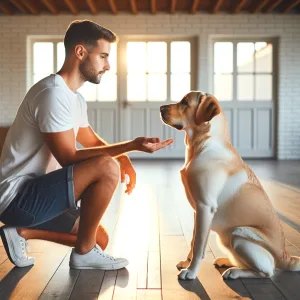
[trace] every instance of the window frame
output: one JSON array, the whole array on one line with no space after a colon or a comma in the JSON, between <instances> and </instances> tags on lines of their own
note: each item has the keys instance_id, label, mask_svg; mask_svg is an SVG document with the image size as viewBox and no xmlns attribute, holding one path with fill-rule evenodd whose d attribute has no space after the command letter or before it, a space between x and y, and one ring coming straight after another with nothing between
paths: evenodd
<instances>
[{"instance_id":1,"label":"window frame","mask_svg":"<svg viewBox=\"0 0 300 300\"><path fill-rule=\"evenodd\" d=\"M277 96L276 90L277 84L277 60L278 55L277 50L278 49L277 42L276 38L264 37L250 37L242 38L234 37L236 38L226 37L223 38L215 37L211 39L211 57L210 80L210 85L213 95L214 93L214 77L215 73L214 68L214 44L217 42L229 42L233 43L233 70L232 74L233 78L233 87L232 100L225 100L219 99L220 102L225 103L249 103L253 102L257 103L266 102L274 102ZM237 63L237 44L244 42L254 43L259 42L264 42L272 44L272 72L256 72L256 69L252 72L238 72ZM253 74L254 78L254 95L253 100L238 100L237 95L237 74ZM259 75L270 74L272 77L272 96L270 100L255 100L255 78L258 73Z\"/></svg>"}]
</instances>

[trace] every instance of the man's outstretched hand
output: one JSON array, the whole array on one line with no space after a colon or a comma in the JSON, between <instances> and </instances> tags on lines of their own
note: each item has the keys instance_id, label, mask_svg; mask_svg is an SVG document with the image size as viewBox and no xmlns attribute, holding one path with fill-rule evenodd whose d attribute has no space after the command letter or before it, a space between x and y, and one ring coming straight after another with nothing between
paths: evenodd
<instances>
[{"instance_id":1,"label":"man's outstretched hand","mask_svg":"<svg viewBox=\"0 0 300 300\"><path fill-rule=\"evenodd\" d=\"M148 153L152 153L164 148L169 145L173 143L174 141L172 138L162 141L161 142L159 138L151 138L143 137L139 137L133 140L134 144L135 142L136 148L139 152L140 151Z\"/></svg>"}]
</instances>

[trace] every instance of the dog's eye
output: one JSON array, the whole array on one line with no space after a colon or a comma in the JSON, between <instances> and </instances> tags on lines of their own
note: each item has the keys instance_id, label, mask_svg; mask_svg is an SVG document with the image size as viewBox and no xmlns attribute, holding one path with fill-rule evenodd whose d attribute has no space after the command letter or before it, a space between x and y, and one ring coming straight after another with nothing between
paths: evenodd
<instances>
[{"instance_id":1,"label":"dog's eye","mask_svg":"<svg viewBox=\"0 0 300 300\"><path fill-rule=\"evenodd\" d=\"M181 102L182 105L187 106L188 106L188 102L187 99L183 99Z\"/></svg>"}]
</instances>

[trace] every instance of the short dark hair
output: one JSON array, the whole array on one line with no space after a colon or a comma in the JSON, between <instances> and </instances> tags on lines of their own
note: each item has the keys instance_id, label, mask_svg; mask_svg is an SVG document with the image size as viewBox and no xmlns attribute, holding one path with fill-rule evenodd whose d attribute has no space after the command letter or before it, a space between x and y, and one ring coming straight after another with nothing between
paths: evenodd
<instances>
[{"instance_id":1,"label":"short dark hair","mask_svg":"<svg viewBox=\"0 0 300 300\"><path fill-rule=\"evenodd\" d=\"M89 20L76 20L71 22L65 34L64 40L64 44L65 48L67 54L77 45L81 43L84 45L92 48L97 47L97 40L104 39L111 43L117 42L118 38L117 35L110 30L96 23Z\"/></svg>"}]
</instances>

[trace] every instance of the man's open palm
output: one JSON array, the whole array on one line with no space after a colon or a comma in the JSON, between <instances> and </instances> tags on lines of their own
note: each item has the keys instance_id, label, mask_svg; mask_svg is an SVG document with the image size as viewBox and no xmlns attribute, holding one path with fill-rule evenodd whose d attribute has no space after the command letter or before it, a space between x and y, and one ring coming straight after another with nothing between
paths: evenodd
<instances>
[{"instance_id":1,"label":"man's open palm","mask_svg":"<svg viewBox=\"0 0 300 300\"><path fill-rule=\"evenodd\" d=\"M155 152L173 143L174 141L173 139L169 139L162 141L161 142L159 138L151 138L143 137L139 137L134 140L134 141L137 145L139 150L144 152L151 153Z\"/></svg>"}]
</instances>

